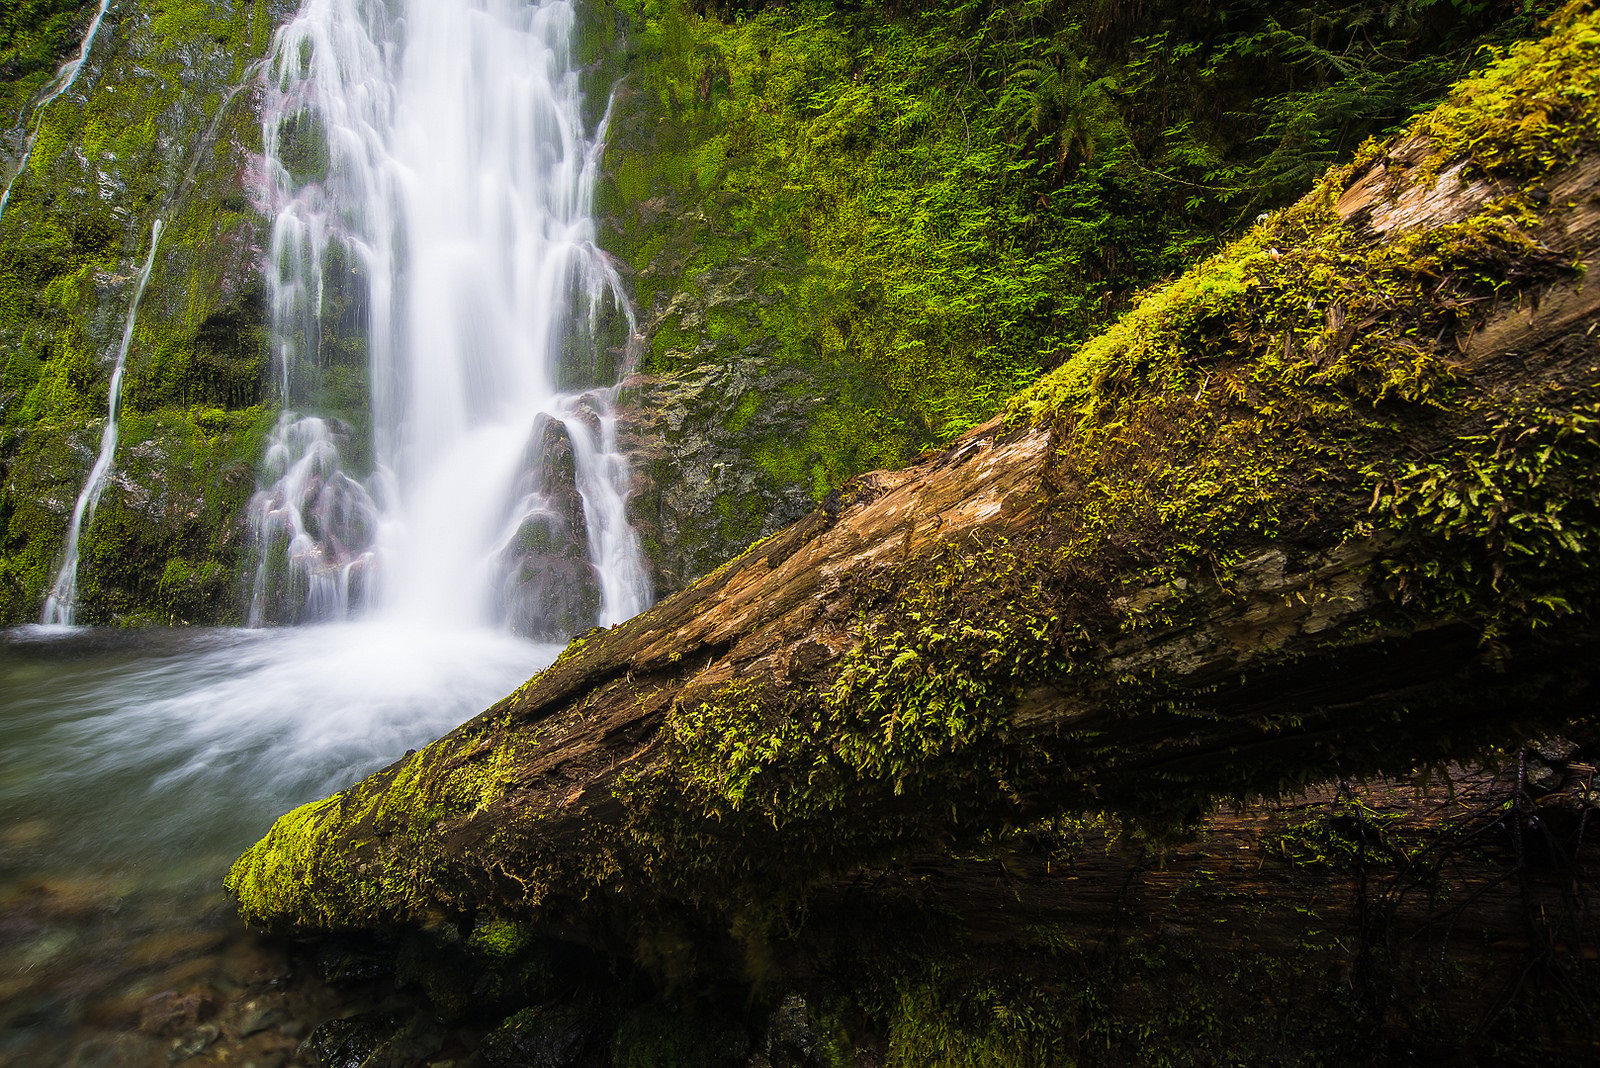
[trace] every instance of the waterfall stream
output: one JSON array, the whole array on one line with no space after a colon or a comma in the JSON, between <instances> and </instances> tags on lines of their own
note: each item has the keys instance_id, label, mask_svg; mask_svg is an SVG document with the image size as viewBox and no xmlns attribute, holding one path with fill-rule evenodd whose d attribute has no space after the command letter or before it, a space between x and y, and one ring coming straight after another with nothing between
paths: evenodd
<instances>
[{"instance_id":1,"label":"waterfall stream","mask_svg":"<svg viewBox=\"0 0 1600 1068\"><path fill-rule=\"evenodd\" d=\"M570 634L640 612L652 596L638 540L625 515L632 474L618 441L618 383L630 368L636 325L616 272L596 245L592 205L609 110L585 99L573 52L577 12L567 0L308 0L276 36L262 82L262 209L273 219L266 276L282 410L250 509L259 544L252 622L353 621L331 626L216 631L43 626L0 632L0 809L0 904L9 924L0 949L0 1061L23 1063L166 1063L172 1043L99 1006L141 1004L202 982L249 1021L281 996L267 950L243 934L219 890L222 870L282 812L341 787L452 728L552 661ZM73 509L63 560L43 613L46 624L74 622L79 548L112 475L125 366L163 235L158 221L129 298L98 456ZM231 1029L213 1047L226 1059L272 1064L293 1054L307 1020L333 1015L333 1004L303 1002L295 1013ZM175 221L199 156L155 212ZM92 43L94 29L52 92L66 92Z\"/></svg>"},{"instance_id":2,"label":"waterfall stream","mask_svg":"<svg viewBox=\"0 0 1600 1068\"><path fill-rule=\"evenodd\" d=\"M284 413L271 442L252 515L261 548L250 621L338 619L365 611L433 626L494 625L549 640L625 619L646 607L652 595L636 535L625 517L631 472L617 441L616 382L629 368L635 321L616 272L594 242L593 198L609 112L590 121L573 50L576 14L569 0L309 0L275 38L263 111L268 208L274 216L268 277ZM365 409L329 411L319 394L342 358L325 339L335 295L354 307L368 393Z\"/></svg>"},{"instance_id":3,"label":"waterfall stream","mask_svg":"<svg viewBox=\"0 0 1600 1068\"><path fill-rule=\"evenodd\" d=\"M162 230L162 222L158 217L152 225L149 250L133 288L108 390L107 416L96 461L75 503L63 549L63 560L47 597L42 616L43 624L73 625L76 606L81 535L91 521L110 474L118 439L122 381L137 321L138 309L153 268Z\"/></svg>"}]
</instances>

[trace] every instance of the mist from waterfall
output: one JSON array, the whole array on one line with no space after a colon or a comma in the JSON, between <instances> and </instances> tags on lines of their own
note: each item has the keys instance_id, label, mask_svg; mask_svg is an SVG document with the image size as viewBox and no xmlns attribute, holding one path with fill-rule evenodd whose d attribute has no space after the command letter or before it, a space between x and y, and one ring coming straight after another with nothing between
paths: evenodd
<instances>
[{"instance_id":1,"label":"mist from waterfall","mask_svg":"<svg viewBox=\"0 0 1600 1068\"><path fill-rule=\"evenodd\" d=\"M365 612L433 626L495 625L550 640L628 618L647 606L652 594L636 536L625 517L631 472L617 442L616 382L629 369L636 328L617 273L595 243L593 201L607 119L587 122L583 86L571 56L577 13L567 0L307 0L274 41L263 108L267 208L274 218L267 275L284 413L273 436L252 513L261 550L250 621L335 619ZM334 296L354 307L366 361L366 413L319 409L318 387L341 356L324 350L323 332Z\"/></svg>"}]
</instances>

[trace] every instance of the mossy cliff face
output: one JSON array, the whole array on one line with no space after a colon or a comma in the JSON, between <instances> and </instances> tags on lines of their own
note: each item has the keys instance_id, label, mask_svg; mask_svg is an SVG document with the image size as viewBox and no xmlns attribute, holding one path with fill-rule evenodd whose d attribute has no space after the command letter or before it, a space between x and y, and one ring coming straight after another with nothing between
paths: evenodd
<instances>
[{"instance_id":1,"label":"mossy cliff face","mask_svg":"<svg viewBox=\"0 0 1600 1068\"><path fill-rule=\"evenodd\" d=\"M826 876L918 849L938 851L1059 816L1103 811L1166 832L1201 818L1212 801L1464 757L1587 714L1593 679L1599 376L1590 339L1600 302L1584 275L1600 253L1600 14L1569 6L1545 40L1518 47L1394 142L1373 145L1298 202L1145 302L1013 404L1010 415L905 471L852 480L837 499L631 623L576 641L552 667L479 718L340 794L287 815L233 867L228 883L248 919L302 929L378 925L436 914L574 915L626 925L677 906L743 924Z\"/></svg>"},{"instance_id":2,"label":"mossy cliff face","mask_svg":"<svg viewBox=\"0 0 1600 1068\"><path fill-rule=\"evenodd\" d=\"M999 2L978 5L720 4L616 0L592 8L594 53L621 81L615 98L601 201L602 245L616 254L636 296L646 350L633 393L640 482L634 512L660 570L658 588L674 591L795 517L863 470L896 466L993 416L1008 397L1121 311L1137 289L1178 272L1260 211L1292 200L1367 134L1391 128L1489 55L1478 46L1530 29L1528 16L1508 8L1442 3L1425 15L1358 3L1332 17L1322 8L1231 0L1198 13L1193 5ZM1331 29L1344 21L1365 27L1358 45Z\"/></svg>"},{"instance_id":3,"label":"mossy cliff face","mask_svg":"<svg viewBox=\"0 0 1600 1068\"><path fill-rule=\"evenodd\" d=\"M8 175L31 137L31 148L0 223L0 622L35 619L56 569L73 503L95 457L106 412L108 380L155 221L164 227L128 356L118 448L110 482L83 540L78 618L84 622L227 621L240 615L234 576L247 535L241 524L263 438L273 418L263 391L266 363L259 267L265 222L248 201L248 170L260 136L251 87L255 64L290 5L279 0L126 0L112 4L73 87L39 111L31 103L40 68L36 62L10 83ZM35 23L61 51L63 16L79 34L94 5Z\"/></svg>"}]
</instances>

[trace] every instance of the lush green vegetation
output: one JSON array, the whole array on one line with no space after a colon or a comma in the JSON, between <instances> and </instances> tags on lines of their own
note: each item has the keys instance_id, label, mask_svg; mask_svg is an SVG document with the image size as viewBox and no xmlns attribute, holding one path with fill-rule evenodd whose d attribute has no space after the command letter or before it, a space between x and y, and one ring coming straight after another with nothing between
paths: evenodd
<instances>
[{"instance_id":1,"label":"lush green vegetation","mask_svg":"<svg viewBox=\"0 0 1600 1068\"><path fill-rule=\"evenodd\" d=\"M615 101L602 197L603 243L626 262L646 336L645 372L701 377L684 416L657 427L670 461L649 471L666 504L643 501L643 514L674 513L663 537L643 531L668 587L706 571L861 471L895 467L995 414L1008 396L1063 360L1154 283L1177 274L1269 211L1306 192L1317 173L1439 99L1451 81L1490 61L1500 45L1534 31L1539 11L1519 4L1458 1L1279 5L1250 0L1197 5L1066 0L867 4L838 0L703 5L673 0L616 0L589 47L607 72L626 75Z\"/></svg>"},{"instance_id":2,"label":"lush green vegetation","mask_svg":"<svg viewBox=\"0 0 1600 1068\"><path fill-rule=\"evenodd\" d=\"M75 50L95 6L92 0L13 0L0 13L0 119L15 120L35 94L54 74L60 62Z\"/></svg>"},{"instance_id":3,"label":"lush green vegetation","mask_svg":"<svg viewBox=\"0 0 1600 1068\"><path fill-rule=\"evenodd\" d=\"M756 472L754 495L715 483L684 507L668 535L644 531L657 557L684 556L667 570L692 578L863 469L901 465L921 450L995 414L1010 394L1059 362L1149 284L1175 273L1268 208L1293 200L1327 164L1436 99L1450 81L1490 58L1485 47L1532 31L1535 7L1461 0L1275 5L1249 0L1195 6L1070 0L870 5L812 0L780 5L616 0L590 9L590 46L606 75L626 74L611 127L603 241L627 263L649 343L643 369L660 374L735 367L734 385L714 384L693 396L687 432L716 439L702 468ZM266 361L244 235L253 218L237 191L219 191L239 165L231 152L254 139L243 107L231 111L207 156L174 168L162 144L201 142L225 90L265 45L272 18L260 0L219 10L190 0L155 0L121 13L86 73L82 91L37 118L39 139L0 236L0 420L14 435L48 432L54 454L90 448L105 395L104 349L116 332L123 278L147 241L150 215L174 210L157 279L130 365L126 400L133 411L254 410ZM0 601L8 618L30 615L48 577L76 468L58 455L45 482L19 488L0 507ZM0 111L15 118L76 44L92 6L68 0L25 0L0 15ZM155 588L166 559L228 561L197 544L179 553L164 549L140 588ZM684 484L689 471L652 471L657 485ZM19 460L29 451L15 436L2 450ZM97 618L130 617L106 604Z\"/></svg>"},{"instance_id":4,"label":"lush green vegetation","mask_svg":"<svg viewBox=\"0 0 1600 1068\"><path fill-rule=\"evenodd\" d=\"M885 5L805 0L796 4L683 6L670 0L627 0L636 87L648 104L628 104L613 148L615 212L628 213L623 250L641 276L639 299L657 323L649 365L661 371L760 344L858 391L820 419L812 442L826 483L972 425L1129 304L1138 289L1177 272L1267 210L1290 201L1370 135L1389 131L1493 55L1493 47L1533 30L1531 6L1466 0L1360 0L1335 6L1261 2L1119 4L1108 0L1012 0ZM677 219L698 214L691 238Z\"/></svg>"}]
</instances>

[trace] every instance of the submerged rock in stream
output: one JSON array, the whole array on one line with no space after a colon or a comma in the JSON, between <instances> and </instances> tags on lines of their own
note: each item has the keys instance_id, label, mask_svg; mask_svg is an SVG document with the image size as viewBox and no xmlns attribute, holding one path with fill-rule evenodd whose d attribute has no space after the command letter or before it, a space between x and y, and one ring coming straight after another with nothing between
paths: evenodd
<instances>
[{"instance_id":1,"label":"submerged rock in stream","mask_svg":"<svg viewBox=\"0 0 1600 1068\"><path fill-rule=\"evenodd\" d=\"M594 1030L592 1015L581 1008L569 1005L551 1004L529 1007L507 1019L484 1039L480 1051L484 1064L491 1068L568 1068L577 1063Z\"/></svg>"},{"instance_id":2,"label":"submerged rock in stream","mask_svg":"<svg viewBox=\"0 0 1600 1068\"><path fill-rule=\"evenodd\" d=\"M395 1016L378 1013L370 1013L326 1021L314 1028L298 1051L323 1068L368 1068L375 1055L399 1030L400 1022Z\"/></svg>"},{"instance_id":3,"label":"submerged rock in stream","mask_svg":"<svg viewBox=\"0 0 1600 1068\"><path fill-rule=\"evenodd\" d=\"M194 988L183 993L167 990L147 998L139 1007L139 1030L156 1037L171 1037L190 1030L217 1014L218 1002L215 992L204 988Z\"/></svg>"}]
</instances>

